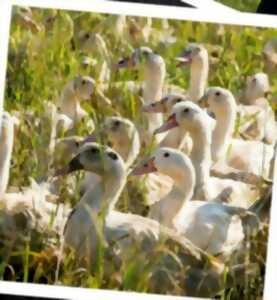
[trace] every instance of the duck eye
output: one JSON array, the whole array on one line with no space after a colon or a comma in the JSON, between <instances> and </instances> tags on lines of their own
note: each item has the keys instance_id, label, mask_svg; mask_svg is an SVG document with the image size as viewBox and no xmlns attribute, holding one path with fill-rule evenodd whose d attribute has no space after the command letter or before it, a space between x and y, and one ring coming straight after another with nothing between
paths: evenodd
<instances>
[{"instance_id":1,"label":"duck eye","mask_svg":"<svg viewBox=\"0 0 277 300\"><path fill-rule=\"evenodd\" d=\"M183 112L186 113L187 113L191 110L189 108L185 108Z\"/></svg>"},{"instance_id":2,"label":"duck eye","mask_svg":"<svg viewBox=\"0 0 277 300\"><path fill-rule=\"evenodd\" d=\"M167 151L165 154L164 152L164 157L166 157L166 158L170 156L170 155Z\"/></svg>"},{"instance_id":3,"label":"duck eye","mask_svg":"<svg viewBox=\"0 0 277 300\"><path fill-rule=\"evenodd\" d=\"M176 103L180 103L182 100L183 99L179 98L176 100Z\"/></svg>"},{"instance_id":4,"label":"duck eye","mask_svg":"<svg viewBox=\"0 0 277 300\"><path fill-rule=\"evenodd\" d=\"M82 81L82 85L85 85L86 84L86 80L83 79Z\"/></svg>"},{"instance_id":5,"label":"duck eye","mask_svg":"<svg viewBox=\"0 0 277 300\"><path fill-rule=\"evenodd\" d=\"M116 127L120 126L120 120L119 122L118 120L114 122L114 126L116 126Z\"/></svg>"},{"instance_id":6,"label":"duck eye","mask_svg":"<svg viewBox=\"0 0 277 300\"><path fill-rule=\"evenodd\" d=\"M123 59L121 59L118 63L119 65L124 64L125 60Z\"/></svg>"},{"instance_id":7,"label":"duck eye","mask_svg":"<svg viewBox=\"0 0 277 300\"><path fill-rule=\"evenodd\" d=\"M118 155L117 154L113 152L109 152L108 155L112 160L118 160Z\"/></svg>"},{"instance_id":8,"label":"duck eye","mask_svg":"<svg viewBox=\"0 0 277 300\"><path fill-rule=\"evenodd\" d=\"M89 33L86 33L84 36L85 39L89 39L90 37Z\"/></svg>"},{"instance_id":9,"label":"duck eye","mask_svg":"<svg viewBox=\"0 0 277 300\"><path fill-rule=\"evenodd\" d=\"M91 148L91 150L90 150L92 154L96 154L99 153L99 149L97 148Z\"/></svg>"},{"instance_id":10,"label":"duck eye","mask_svg":"<svg viewBox=\"0 0 277 300\"><path fill-rule=\"evenodd\" d=\"M221 94L219 91L215 93L216 96L220 96Z\"/></svg>"}]
</instances>

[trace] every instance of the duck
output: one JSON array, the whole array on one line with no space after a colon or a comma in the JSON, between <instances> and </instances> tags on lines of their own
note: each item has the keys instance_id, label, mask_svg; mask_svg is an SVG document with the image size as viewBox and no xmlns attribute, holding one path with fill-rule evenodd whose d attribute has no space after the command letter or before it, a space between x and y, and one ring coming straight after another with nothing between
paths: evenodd
<instances>
[{"instance_id":1,"label":"duck","mask_svg":"<svg viewBox=\"0 0 277 300\"><path fill-rule=\"evenodd\" d=\"M169 115L173 107L177 103L179 103L188 99L187 95L177 93L173 93L165 96L159 101L153 102L149 104L143 106L143 112L148 113L162 113L166 116ZM178 129L180 128L175 128L168 132L164 138L159 144L160 147L169 147L178 149L182 149L183 153L190 154L192 147L192 139L188 134L184 136L183 132Z\"/></svg>"},{"instance_id":2,"label":"duck","mask_svg":"<svg viewBox=\"0 0 277 300\"><path fill-rule=\"evenodd\" d=\"M271 166L274 155L274 147L259 141L248 141L236 138L232 138L235 130L237 111L237 105L234 97L229 90L218 87L211 87L206 92L204 97L207 101L209 111L215 114L216 122L216 126L212 135L212 158L215 163L222 160L229 166L235 169L255 174L267 178L272 178L271 171L272 167Z\"/></svg>"},{"instance_id":3,"label":"duck","mask_svg":"<svg viewBox=\"0 0 277 300\"><path fill-rule=\"evenodd\" d=\"M94 143L86 143L81 147L79 152L68 165L56 172L56 176L65 176L70 173L83 170L95 173L103 178L94 189L87 192L76 205L66 223L64 234L65 250L69 248L79 253L76 257L79 263L83 262L86 268L92 271L97 251L101 246L102 251L113 251L113 262L118 256L120 264L127 260L133 261L135 256L143 264L156 257L158 264L154 261L155 273L148 279L151 287L151 292L161 291L160 279L166 267L174 271L179 280L180 284L183 288L186 295L191 296L212 296L218 293L222 288L225 271L225 265L216 259L212 258L185 238L175 233L154 220L129 213L122 213L115 210L116 203L126 183L126 168L122 158L111 148ZM174 247L176 255L181 264L175 264L166 251L157 256L155 249L162 242L163 247ZM230 279L236 274L246 271L245 266L241 268L239 273L237 267L232 266ZM203 282L199 287L195 287L195 280ZM186 268L189 264L190 268Z\"/></svg>"},{"instance_id":4,"label":"duck","mask_svg":"<svg viewBox=\"0 0 277 300\"><path fill-rule=\"evenodd\" d=\"M2 118L0 157L0 200L1 238L6 239L20 238L21 235L26 236L26 232L40 232L53 237L61 233L63 227L71 209L65 205L59 205L52 203L56 200L56 196L51 193L47 182L36 183L35 179L31 179L31 185L27 187L12 188L8 188L10 169L14 139L14 123L13 118L8 112L4 112ZM55 217L52 223L53 216Z\"/></svg>"},{"instance_id":5,"label":"duck","mask_svg":"<svg viewBox=\"0 0 277 300\"><path fill-rule=\"evenodd\" d=\"M12 117L8 112L4 111L2 114L1 118L0 143L1 147L0 148L0 196L4 194L6 192L9 181L11 160L14 142L14 122Z\"/></svg>"},{"instance_id":6,"label":"duck","mask_svg":"<svg viewBox=\"0 0 277 300\"><path fill-rule=\"evenodd\" d=\"M177 67L185 67L189 66L190 70L190 76L189 87L187 91L187 97L190 101L197 102L203 95L205 91L207 85L209 72L209 57L207 49L203 45L195 43L189 43L187 47L183 51L180 56L176 58L177 62Z\"/></svg>"},{"instance_id":7,"label":"duck","mask_svg":"<svg viewBox=\"0 0 277 300\"><path fill-rule=\"evenodd\" d=\"M165 132L174 128L179 127L185 133L189 132L193 142L193 147L190 156L196 172L196 182L193 199L201 199L209 201L209 200L214 199L227 188L232 188L232 193L228 200L228 204L239 207L246 208L254 202L258 196L258 191L251 185L229 179L221 179L210 175L212 164L212 156L211 152L212 144L212 136L217 122L205 111L192 101L184 101L176 104L172 109L172 113L166 122L161 127L156 129L155 134L159 134L161 132Z\"/></svg>"},{"instance_id":8,"label":"duck","mask_svg":"<svg viewBox=\"0 0 277 300\"><path fill-rule=\"evenodd\" d=\"M65 224L71 211L71 207L66 204L61 204L57 203L57 196L50 191L49 183L45 182L38 183L33 179L31 177L31 185L27 187L20 187L20 191L8 191L0 196L0 215L1 221L0 232L1 238L7 245L10 241L15 249L20 249L25 246L26 238L29 238L31 248L37 246L37 238L43 237L42 241L44 246L55 247L57 241L62 235Z\"/></svg>"},{"instance_id":9,"label":"duck","mask_svg":"<svg viewBox=\"0 0 277 300\"><path fill-rule=\"evenodd\" d=\"M110 81L111 75L112 64L111 59L111 55L109 51L105 40L101 34L92 32L91 31L81 30L78 35L79 47L84 53L89 54L97 53L101 59L97 64L94 64L94 69L96 69L96 74L99 74L97 80L98 84L102 84ZM87 62L89 57L87 57L86 60Z\"/></svg>"},{"instance_id":10,"label":"duck","mask_svg":"<svg viewBox=\"0 0 277 300\"><path fill-rule=\"evenodd\" d=\"M133 170L132 174L139 175L156 172L159 172L171 177L174 182L172 189L167 195L158 202L153 205L150 209L149 217L159 222L163 225L175 230L181 235L189 239L194 245L208 253L215 256L220 255L228 257L233 250L236 249L245 237L241 221L240 216L248 216L251 221L251 226L255 225L253 230L256 230L259 222L258 217L244 209L210 201L210 202L198 200L191 201L194 191L196 180L195 171L192 163L189 157L179 150L163 147L165 148L158 148L150 158Z\"/></svg>"},{"instance_id":11,"label":"duck","mask_svg":"<svg viewBox=\"0 0 277 300\"><path fill-rule=\"evenodd\" d=\"M271 91L268 75L264 73L258 73L247 77L247 82L246 87L243 93L243 104L238 105L237 109L239 112L239 117L242 123L239 129L239 131L241 134L249 139L262 141L268 144L274 144L276 140L276 124L274 112L267 98Z\"/></svg>"},{"instance_id":12,"label":"duck","mask_svg":"<svg viewBox=\"0 0 277 300\"><path fill-rule=\"evenodd\" d=\"M139 133L135 125L131 120L118 116L106 117L101 129L99 131L99 135L104 136L104 139L110 147L116 151L123 159L127 169L130 173L131 167L139 155L141 148ZM161 174L148 174L142 181L147 189L145 200L148 207L157 201L171 189L172 184L172 180L168 177ZM86 171L84 179L81 184L81 194L95 183L101 179L99 177ZM82 144L89 142L97 142L97 137L94 133L83 140Z\"/></svg>"},{"instance_id":13,"label":"duck","mask_svg":"<svg viewBox=\"0 0 277 300\"><path fill-rule=\"evenodd\" d=\"M268 74L275 74L277 66L277 39L276 37L267 41L263 48L262 53L264 60L265 65L265 69Z\"/></svg>"},{"instance_id":14,"label":"duck","mask_svg":"<svg viewBox=\"0 0 277 300\"><path fill-rule=\"evenodd\" d=\"M50 131L49 144L49 149L50 159L54 158L54 154L56 146L56 142L58 138L58 136L66 134L69 131L74 128L74 121L70 117L65 114L61 113L58 108L53 102L49 101L45 101L44 108L45 106L45 112L44 114L51 127Z\"/></svg>"},{"instance_id":15,"label":"duck","mask_svg":"<svg viewBox=\"0 0 277 300\"><path fill-rule=\"evenodd\" d=\"M80 102L88 99L92 96L95 85L95 80L88 76L80 76L76 76L65 85L61 94L59 106L60 112L61 114L65 115L72 120L74 124L79 122L86 117L87 117L88 113L81 107Z\"/></svg>"},{"instance_id":16,"label":"duck","mask_svg":"<svg viewBox=\"0 0 277 300\"><path fill-rule=\"evenodd\" d=\"M164 84L166 73L166 67L164 59L159 55L154 53L151 48L145 47L141 47L136 49L135 49L131 56L131 57L123 59L118 62L118 68L136 68L142 66L144 70L143 79L143 102L146 104L150 102L156 101L162 97L163 93ZM155 115L148 115L147 118L148 123L147 125L147 129L142 132L140 136L142 141L146 143L153 139L153 133L156 127L162 123L162 114L157 114Z\"/></svg>"},{"instance_id":17,"label":"duck","mask_svg":"<svg viewBox=\"0 0 277 300\"><path fill-rule=\"evenodd\" d=\"M137 157L140 151L140 139L138 131L135 126L133 122L126 118L118 116L112 116L110 117L106 117L102 126L99 130L99 138L104 137L110 147L116 151L122 158L124 162L127 169L129 169ZM83 180L81 184L81 194L84 194L86 190L91 189L96 183L100 181L100 177L90 172L86 172ZM91 142L96 142L98 138L96 134L92 134L83 139L79 147L86 143Z\"/></svg>"}]
</instances>

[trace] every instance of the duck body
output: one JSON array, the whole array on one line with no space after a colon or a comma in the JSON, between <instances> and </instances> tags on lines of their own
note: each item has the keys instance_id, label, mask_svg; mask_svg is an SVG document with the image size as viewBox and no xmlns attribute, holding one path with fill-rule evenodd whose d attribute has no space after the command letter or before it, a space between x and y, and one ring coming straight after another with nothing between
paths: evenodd
<instances>
[{"instance_id":1,"label":"duck body","mask_svg":"<svg viewBox=\"0 0 277 300\"><path fill-rule=\"evenodd\" d=\"M163 225L173 229L179 234L189 239L196 246L210 254L215 255L222 253L226 253L234 250L244 237L240 216L246 210L239 208L233 207L220 203L216 203L212 198L210 202L197 200L191 201L194 190L195 182L195 171L190 159L181 152L170 148L158 148L155 152L152 158L135 169L134 174L138 175L150 172L159 172L171 177L174 182L172 189L167 195L158 202L153 205L150 209L149 217L154 219Z\"/></svg>"},{"instance_id":2,"label":"duck body","mask_svg":"<svg viewBox=\"0 0 277 300\"><path fill-rule=\"evenodd\" d=\"M221 282L224 272L224 264L215 259L209 259L207 254L196 247L188 240L153 220L132 214L127 214L115 211L114 207L119 195L125 184L123 161L114 151L106 147L102 158L106 162L103 166L99 154L99 145L92 143L87 143L81 148L79 153L64 170L60 171L61 175L84 168L88 171L97 172L102 178L102 183L98 185L90 192L84 195L69 218L65 231L65 238L66 244L74 248L78 254L78 259L84 259L90 268L95 256L95 250L100 246L113 251L115 244L117 249L113 253L113 259L134 261L134 256L144 265L155 255L156 259L155 268L155 274L149 278L149 283L153 292L161 291L160 280L165 267L175 273L187 296L214 296L223 287ZM180 260L181 265L174 263L166 251L157 256L156 247L162 242L163 247L174 247L175 253ZM203 283L199 289L194 286L195 278ZM165 282L163 286L167 289L170 284ZM185 270L180 266L184 264ZM188 271L186 265L190 266Z\"/></svg>"},{"instance_id":3,"label":"duck body","mask_svg":"<svg viewBox=\"0 0 277 300\"><path fill-rule=\"evenodd\" d=\"M242 125L239 129L239 132L251 139L254 140L262 141L268 144L274 144L276 140L276 125L275 116L271 106L269 102L266 98L267 94L271 92L268 75L264 73L257 73L253 75L248 77L246 87L243 94L243 104L238 105L237 108Z\"/></svg>"},{"instance_id":4,"label":"duck body","mask_svg":"<svg viewBox=\"0 0 277 300\"><path fill-rule=\"evenodd\" d=\"M232 187L233 191L230 195L228 202L231 205L237 205L239 200L239 207L246 207L256 199L257 191L250 185L242 182L234 181L230 179L221 179L211 176L210 174L212 166L212 152L211 154L213 132L216 122L209 115L196 104L189 101L176 104L173 108L173 112L166 123L160 128L156 132L164 131L169 129L171 130L176 127L182 130L183 134L189 133L193 142L193 147L190 155L196 174L196 182L192 199L212 200L226 190ZM227 201L224 197L221 201ZM183 113L180 109L184 108ZM219 197L217 200L220 201Z\"/></svg>"}]
</instances>

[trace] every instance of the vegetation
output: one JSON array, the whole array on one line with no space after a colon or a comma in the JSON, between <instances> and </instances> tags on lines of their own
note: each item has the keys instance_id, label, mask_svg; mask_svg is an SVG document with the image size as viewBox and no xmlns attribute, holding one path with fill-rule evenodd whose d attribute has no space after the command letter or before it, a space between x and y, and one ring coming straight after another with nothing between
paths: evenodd
<instances>
[{"instance_id":1,"label":"vegetation","mask_svg":"<svg viewBox=\"0 0 277 300\"><path fill-rule=\"evenodd\" d=\"M180 21L170 20L168 28L158 19L153 20L153 32L148 42L143 42L142 38L134 41L130 34L122 38L115 35L115 17L102 14L33 9L33 17L41 29L38 33L25 28L14 16L11 28L5 99L5 109L20 118L20 125L17 130L12 162L10 186L23 187L29 186L29 177L39 180L54 170L48 150L50 131L49 119L45 116L45 101L51 101L57 104L63 87L77 74L90 75L100 84L96 66L84 68L81 65L84 53L78 48L77 32L82 29L101 33L107 44L111 61L115 63L122 57L130 54L130 49L143 43L165 58L167 67L167 75L166 82L187 88L189 77L188 71L184 69L176 69L175 57L182 51L188 42L202 43L208 48L211 59L211 67L208 85L226 87L239 96L246 82L246 77L263 70L264 66L261 54L265 43L277 34L276 30L261 28L217 25L200 22ZM99 248L97 267L91 272L77 266L73 254L68 255L63 263L58 282L64 285L111 289L131 290L143 292L152 292L147 280L152 274L153 261L138 257L128 264L123 264L119 270L111 257L105 257ZM38 237L36 245L30 243L30 237L26 236L23 246L15 249L10 245L0 245L0 279L52 284L57 283L55 273L57 261L52 247L48 247L44 237ZM141 103L138 95L131 94L128 89L118 90L112 86L115 81L140 80L140 73L127 70L118 72L113 70L106 95L112 102L111 106L103 105L96 95L82 105L94 121L96 129L100 126L105 116L117 113L132 120L137 124L141 124ZM218 299L261 299L263 287L267 232L266 227L264 232L252 242L248 259L258 262L259 275L247 282L244 289L234 287L223 292ZM130 211L145 215L144 192L145 188L141 182L131 181L123 193L119 206L120 211ZM71 192L65 180L59 190L59 201L75 205L79 199L79 189ZM80 124L72 134L83 135L90 133L85 124ZM172 289L160 292L182 295L183 291L175 281ZM256 6L253 0L247 1L248 5L242 4L242 0L237 8L254 10ZM99 65L103 60L103 55L96 49L91 55ZM271 78L273 93L277 91L277 78ZM56 16L51 24L47 21L49 16ZM231 6L233 1L221 1ZM79 183L82 176L76 175L76 179ZM150 152L150 146L145 148L144 152ZM170 279L174 280L173 274L168 273ZM60 245L58 239L53 244ZM108 268L109 276L105 273Z\"/></svg>"}]
</instances>

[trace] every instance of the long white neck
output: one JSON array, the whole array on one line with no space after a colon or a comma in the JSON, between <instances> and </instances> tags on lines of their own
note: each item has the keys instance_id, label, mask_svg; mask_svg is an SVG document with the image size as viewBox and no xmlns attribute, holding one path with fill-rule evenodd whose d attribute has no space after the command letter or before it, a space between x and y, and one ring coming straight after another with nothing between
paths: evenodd
<instances>
[{"instance_id":1,"label":"long white neck","mask_svg":"<svg viewBox=\"0 0 277 300\"><path fill-rule=\"evenodd\" d=\"M208 57L204 57L200 60L198 60L194 62L192 62L190 70L190 83L188 93L190 97L190 100L197 102L204 94L206 87L208 79L209 67Z\"/></svg>"},{"instance_id":2,"label":"long white neck","mask_svg":"<svg viewBox=\"0 0 277 300\"><path fill-rule=\"evenodd\" d=\"M174 184L171 191L167 195L154 205L153 210L150 210L150 216L158 221L162 224L168 227L175 227L175 218L182 214L183 209L185 209L186 202L191 200L193 194L195 183L195 179L192 172L188 172L187 168L182 168L183 174L174 179Z\"/></svg>"},{"instance_id":3,"label":"long white neck","mask_svg":"<svg viewBox=\"0 0 277 300\"><path fill-rule=\"evenodd\" d=\"M212 162L211 157L211 152L212 132L211 128L203 125L193 129L194 130L189 130L189 132L193 141L193 146L191 154L191 159L195 169L196 175L196 190L206 185L209 180L210 176L210 171Z\"/></svg>"},{"instance_id":4,"label":"long white neck","mask_svg":"<svg viewBox=\"0 0 277 300\"><path fill-rule=\"evenodd\" d=\"M113 149L120 154L124 161L127 169L131 166L138 155L140 150L140 142L139 135L136 131L131 139L126 141L126 136L121 139L117 139L117 140L113 146Z\"/></svg>"},{"instance_id":5,"label":"long white neck","mask_svg":"<svg viewBox=\"0 0 277 300\"><path fill-rule=\"evenodd\" d=\"M224 111L215 112L216 120L216 126L212 136L212 158L214 162L215 162L226 157L227 152L229 144L231 140L235 125L236 119L236 106L235 101L231 101L234 102L228 106Z\"/></svg>"},{"instance_id":6,"label":"long white neck","mask_svg":"<svg viewBox=\"0 0 277 300\"><path fill-rule=\"evenodd\" d=\"M87 205L92 212L96 213L104 210L106 214L107 214L114 209L116 204L125 185L126 181L126 175L116 172L111 171L110 174L106 174L105 176L101 177L101 181L96 184L92 189L88 189L79 203Z\"/></svg>"},{"instance_id":7,"label":"long white neck","mask_svg":"<svg viewBox=\"0 0 277 300\"><path fill-rule=\"evenodd\" d=\"M1 132L0 141L0 195L1 195L6 192L6 191L8 185L10 172L10 168L14 138L14 131L13 124L11 124L10 130L6 130L6 128L2 128Z\"/></svg>"},{"instance_id":8,"label":"long white neck","mask_svg":"<svg viewBox=\"0 0 277 300\"><path fill-rule=\"evenodd\" d=\"M143 97L145 104L149 104L155 101L159 101L162 98L163 94L163 88L165 77L166 70L165 69L165 64L161 69L157 70L155 67L154 69L146 67L145 69L144 76L144 84ZM162 124L163 120L162 113L157 113L159 114L147 114L148 122L148 129L150 134L152 135L156 128L157 129Z\"/></svg>"}]
</instances>

